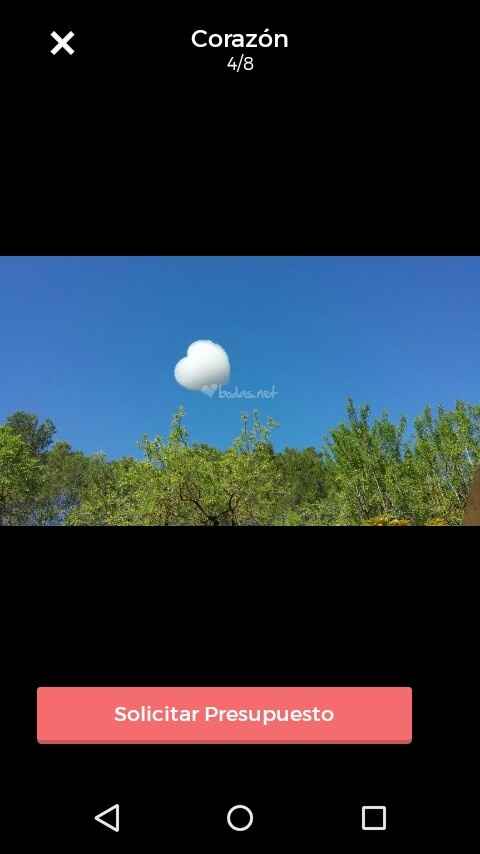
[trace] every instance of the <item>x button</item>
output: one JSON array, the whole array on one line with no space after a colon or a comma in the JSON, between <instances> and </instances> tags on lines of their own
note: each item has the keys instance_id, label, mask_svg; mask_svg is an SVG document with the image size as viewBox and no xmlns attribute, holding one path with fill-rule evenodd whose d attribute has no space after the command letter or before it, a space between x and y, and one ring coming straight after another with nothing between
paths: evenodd
<instances>
[{"instance_id":1,"label":"x button","mask_svg":"<svg viewBox=\"0 0 480 854\"><path fill-rule=\"evenodd\" d=\"M52 48L50 52L54 55L59 52L62 47L70 56L74 53L74 49L70 47L68 43L75 34L71 31L63 38L58 35L54 30L50 35L57 41L57 43L54 48Z\"/></svg>"}]
</instances>

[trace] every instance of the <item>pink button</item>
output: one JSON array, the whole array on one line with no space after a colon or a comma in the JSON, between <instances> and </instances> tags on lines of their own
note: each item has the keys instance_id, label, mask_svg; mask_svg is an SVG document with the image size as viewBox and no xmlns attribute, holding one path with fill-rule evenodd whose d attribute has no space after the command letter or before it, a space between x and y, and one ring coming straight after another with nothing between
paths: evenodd
<instances>
[{"instance_id":1,"label":"pink button","mask_svg":"<svg viewBox=\"0 0 480 854\"><path fill-rule=\"evenodd\" d=\"M389 743L404 744L412 741L412 689L406 687L39 687L37 693L37 738L39 743L120 743Z\"/></svg>"}]
</instances>

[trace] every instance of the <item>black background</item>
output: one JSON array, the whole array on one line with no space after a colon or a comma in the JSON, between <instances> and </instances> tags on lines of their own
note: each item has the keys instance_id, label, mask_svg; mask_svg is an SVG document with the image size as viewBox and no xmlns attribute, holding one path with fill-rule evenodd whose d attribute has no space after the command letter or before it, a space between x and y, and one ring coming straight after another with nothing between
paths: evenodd
<instances>
[{"instance_id":1,"label":"black background","mask_svg":"<svg viewBox=\"0 0 480 854\"><path fill-rule=\"evenodd\" d=\"M355 842L362 850L378 844L388 849L416 837L420 818L423 839L431 833L424 779L431 779L425 714L428 681L422 665L425 605L421 584L383 556L380 570L373 555L381 542L367 529L334 530L309 529L301 542L294 529L282 531L282 558L273 530L246 529L237 548L250 556L244 565L225 559L232 547L229 530L181 533L154 533L132 528L115 540L105 532L84 529L74 533L78 561L62 579L54 573L40 583L41 603L36 623L35 670L29 689L30 754L34 760L35 821L41 838L62 846L74 835L76 841L128 847L133 843L204 842L213 846L224 837L263 842ZM35 690L38 685L411 685L414 691L414 739L411 745L93 746L38 745L35 740ZM361 805L387 805L388 825L380 843L361 830ZM247 804L254 812L254 826L244 834L234 834L226 825L226 811L236 803ZM121 831L118 837L94 821L93 816L114 803L120 803ZM401 537L395 547L398 556L416 550L417 528L408 546ZM106 555L98 574L86 566L92 555ZM64 530L56 541L53 531L52 549L69 539ZM382 549L391 552L392 546L384 535ZM305 559L305 569L291 566Z\"/></svg>"},{"instance_id":2,"label":"black background","mask_svg":"<svg viewBox=\"0 0 480 854\"><path fill-rule=\"evenodd\" d=\"M20 838L31 833L55 850L87 842L99 849L192 842L255 847L255 840L316 845L353 841L356 847L391 849L431 837L438 827L429 805L435 769L428 747L435 723L426 724L430 687L443 662L430 636L435 589L428 574L439 567L438 539L466 536L462 531L335 529L216 532L167 530L10 532L14 554L26 557L22 594L32 608L25 658L18 665L27 750L14 800L29 812L15 826ZM135 8L82 14L64 5L60 12L28 13L4 28L2 58L6 58L3 205L0 246L4 254L452 254L478 251L477 219L470 214L478 175L468 158L474 109L467 82L473 78L472 22L440 12L423 20L417 9L322 9L315 18L306 6L282 15L237 13L229 23L217 15ZM39 746L35 738L35 687L60 684L337 685L412 685L414 693L414 742L407 746L97 747ZM236 73L225 67L232 50L193 49L189 36L198 26L216 32L287 32L289 48L255 51L255 71ZM250 805L256 817L251 831L238 835L226 828L226 812L235 802ZM388 831L361 833L361 804L387 804ZM115 835L92 820L94 815L117 801L121 806L121 833ZM52 29L63 35L72 28L74 56L50 54Z\"/></svg>"},{"instance_id":3,"label":"black background","mask_svg":"<svg viewBox=\"0 0 480 854\"><path fill-rule=\"evenodd\" d=\"M411 8L358 7L349 10L330 4L315 13L301 5L285 14L263 11L224 13L149 8L139 2L134 9L83 12L67 6L32 12L4 25L3 43L5 115L4 226L0 239L5 252L72 253L342 254L475 253L478 243L474 207L478 167L469 156L475 151L474 26L468 17L436 10L434 15ZM211 32L286 32L289 48L254 50L255 71L237 73L226 67L232 49L197 49L191 43L191 34L199 26ZM75 53L51 55L53 29L63 36L72 29Z\"/></svg>"}]
</instances>

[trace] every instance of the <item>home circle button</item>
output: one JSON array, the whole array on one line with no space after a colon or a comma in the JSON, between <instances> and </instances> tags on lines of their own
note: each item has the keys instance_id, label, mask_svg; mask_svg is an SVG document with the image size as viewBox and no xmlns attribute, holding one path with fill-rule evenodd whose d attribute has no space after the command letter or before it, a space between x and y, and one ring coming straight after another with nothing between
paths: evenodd
<instances>
[{"instance_id":1,"label":"home circle button","mask_svg":"<svg viewBox=\"0 0 480 854\"><path fill-rule=\"evenodd\" d=\"M230 808L227 814L227 823L230 828L235 831L244 831L249 829L253 823L253 813L251 809L245 805L237 804Z\"/></svg>"}]
</instances>

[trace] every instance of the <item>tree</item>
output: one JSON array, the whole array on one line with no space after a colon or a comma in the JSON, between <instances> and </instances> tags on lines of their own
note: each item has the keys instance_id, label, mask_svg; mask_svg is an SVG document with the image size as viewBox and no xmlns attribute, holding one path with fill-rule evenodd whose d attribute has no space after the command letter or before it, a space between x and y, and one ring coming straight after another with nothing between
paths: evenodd
<instances>
[{"instance_id":1,"label":"tree","mask_svg":"<svg viewBox=\"0 0 480 854\"><path fill-rule=\"evenodd\" d=\"M332 430L327 441L327 453L330 459L333 480L340 499L340 522L358 524L363 520L383 514L402 515L407 496L402 474L402 462L405 444L406 419L402 418L398 427L391 423L386 413L371 423L369 405L363 405L358 411L350 398L347 407L348 422Z\"/></svg>"},{"instance_id":2,"label":"tree","mask_svg":"<svg viewBox=\"0 0 480 854\"><path fill-rule=\"evenodd\" d=\"M284 483L287 509L295 511L307 504L313 504L326 497L328 489L328 472L325 462L323 453L317 451L312 447L301 450L287 447L284 451L276 455L276 462Z\"/></svg>"},{"instance_id":3,"label":"tree","mask_svg":"<svg viewBox=\"0 0 480 854\"><path fill-rule=\"evenodd\" d=\"M439 406L436 416L428 406L415 421L415 444L406 461L411 483L411 503L416 509L417 518L422 522L431 516L446 518L452 524L461 525L475 470L480 462L480 406L457 401L455 409L450 412Z\"/></svg>"},{"instance_id":4,"label":"tree","mask_svg":"<svg viewBox=\"0 0 480 854\"><path fill-rule=\"evenodd\" d=\"M22 411L17 411L6 419L5 424L13 430L16 434L21 436L35 456L39 457L47 452L52 443L56 428L53 422L49 418L41 425L37 416L33 414Z\"/></svg>"},{"instance_id":5,"label":"tree","mask_svg":"<svg viewBox=\"0 0 480 854\"><path fill-rule=\"evenodd\" d=\"M327 442L330 471L334 486L328 497L338 508L337 522L345 524L361 524L370 520L372 524L390 524L405 523L425 525L460 524L476 466L480 461L480 407L459 401L451 412L439 407L435 415L429 406L414 422L414 434L408 441L406 437L406 419L402 418L397 426L391 423L385 412L380 419L371 420L369 407L365 405L358 411L349 399L347 410L348 422L332 430Z\"/></svg>"},{"instance_id":6,"label":"tree","mask_svg":"<svg viewBox=\"0 0 480 854\"><path fill-rule=\"evenodd\" d=\"M17 507L17 516L23 519L23 524L38 526L62 524L66 516L78 503L82 486L85 481L89 460L83 453L74 451L67 442L58 442L52 447L53 437L56 431L54 423L49 419L41 423L36 415L18 410L6 419L5 425L27 445L32 455L39 462L42 477L37 479L35 494L28 494L22 512Z\"/></svg>"},{"instance_id":7,"label":"tree","mask_svg":"<svg viewBox=\"0 0 480 854\"><path fill-rule=\"evenodd\" d=\"M68 515L77 507L86 488L93 460L81 452L74 451L67 442L57 442L44 458L44 474L43 487L37 498L34 515L32 523L39 525L58 525L63 524Z\"/></svg>"},{"instance_id":8,"label":"tree","mask_svg":"<svg viewBox=\"0 0 480 854\"><path fill-rule=\"evenodd\" d=\"M166 487L166 481L162 473L147 462L129 458L108 462L103 455L97 455L91 459L86 481L82 489L80 503L66 516L66 524L72 526L155 526L173 524L176 517L174 508Z\"/></svg>"},{"instance_id":9,"label":"tree","mask_svg":"<svg viewBox=\"0 0 480 854\"><path fill-rule=\"evenodd\" d=\"M169 437L165 440L159 436L151 441L146 437L140 442L149 463L161 473L163 478L164 494L172 508L172 516L176 524L189 524L210 526L256 524L266 524L273 516L275 503L280 495L280 479L269 440L270 432L277 425L270 419L262 426L256 411L252 416L242 416L242 431L229 450L222 452L204 445L188 445L188 432L183 424L184 411L181 407L174 416Z\"/></svg>"},{"instance_id":10,"label":"tree","mask_svg":"<svg viewBox=\"0 0 480 854\"><path fill-rule=\"evenodd\" d=\"M34 503L36 495L42 484L42 469L38 459L33 454L30 448L20 435L16 434L10 426L0 425L0 525L21 525L27 521Z\"/></svg>"},{"instance_id":11,"label":"tree","mask_svg":"<svg viewBox=\"0 0 480 854\"><path fill-rule=\"evenodd\" d=\"M254 525L303 525L434 526L461 525L475 470L480 466L480 406L459 401L453 410L426 408L414 422L413 435L406 437L406 418L394 425L386 413L373 419L368 404L358 407L348 400L346 421L332 430L321 450L288 448L276 454L270 436L276 424L271 418L263 425L256 411L241 416L242 430L229 449L224 452L204 443L191 444L181 408L174 414L168 438L142 439L143 460L126 457L108 462L104 455L85 456L65 442L51 443L56 428L49 419L40 425L36 416L21 412L14 413L0 429L0 525L146 525L150 526L183 525L231 526Z\"/></svg>"}]
</instances>

